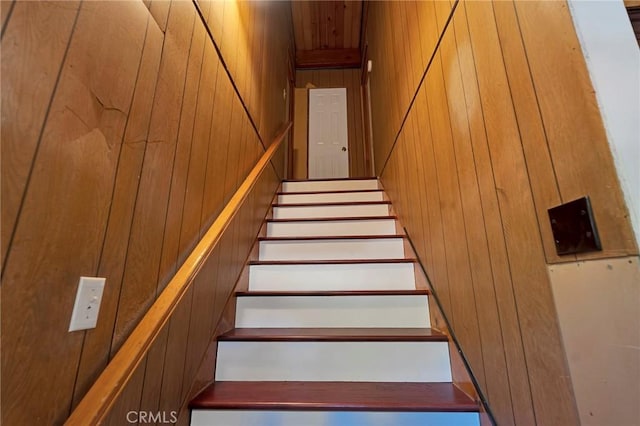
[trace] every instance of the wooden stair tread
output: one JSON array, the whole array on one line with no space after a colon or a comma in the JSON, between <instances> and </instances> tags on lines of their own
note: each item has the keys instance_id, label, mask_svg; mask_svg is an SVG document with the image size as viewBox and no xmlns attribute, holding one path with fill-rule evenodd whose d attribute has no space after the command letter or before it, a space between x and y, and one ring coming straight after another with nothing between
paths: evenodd
<instances>
[{"instance_id":1,"label":"wooden stair tread","mask_svg":"<svg viewBox=\"0 0 640 426\"><path fill-rule=\"evenodd\" d=\"M417 263L416 259L412 258L402 258L400 259L345 259L323 260L280 260L250 261L248 265L314 265L337 264L373 264L396 263Z\"/></svg>"},{"instance_id":2,"label":"wooden stair tread","mask_svg":"<svg viewBox=\"0 0 640 426\"><path fill-rule=\"evenodd\" d=\"M273 203L272 207L319 207L342 206L355 206L378 205L391 205L390 201L347 201L345 202L331 202L309 203Z\"/></svg>"},{"instance_id":3,"label":"wooden stair tread","mask_svg":"<svg viewBox=\"0 0 640 426\"><path fill-rule=\"evenodd\" d=\"M435 341L440 342L448 340L446 335L434 329L428 328L235 328L217 337L221 341L350 341L400 342L413 341Z\"/></svg>"},{"instance_id":4,"label":"wooden stair tread","mask_svg":"<svg viewBox=\"0 0 640 426\"><path fill-rule=\"evenodd\" d=\"M407 235L397 234L393 234L389 235L358 235L336 236L299 236L277 237L259 237L257 241L297 241L320 240L360 240L383 239L405 239Z\"/></svg>"},{"instance_id":5,"label":"wooden stair tread","mask_svg":"<svg viewBox=\"0 0 640 426\"><path fill-rule=\"evenodd\" d=\"M239 297L256 296L264 297L273 296L379 296L394 296L417 295L428 295L431 293L426 289L410 289L408 290L346 290L324 291L238 291L234 294Z\"/></svg>"},{"instance_id":6,"label":"wooden stair tread","mask_svg":"<svg viewBox=\"0 0 640 426\"><path fill-rule=\"evenodd\" d=\"M265 222L277 223L290 222L305 222L328 221L352 221L359 220L357 221L368 220L397 220L397 216L390 215L388 216L356 216L334 217L307 218L276 219L269 219Z\"/></svg>"},{"instance_id":7,"label":"wooden stair tread","mask_svg":"<svg viewBox=\"0 0 640 426\"><path fill-rule=\"evenodd\" d=\"M285 179L282 181L283 183L290 182L317 182L338 181L348 181L346 182L355 181L363 181L378 180L377 177L367 177L357 178L334 178L312 179Z\"/></svg>"},{"instance_id":8,"label":"wooden stair tread","mask_svg":"<svg viewBox=\"0 0 640 426\"><path fill-rule=\"evenodd\" d=\"M451 383L328 382L248 382L216 382L209 386L190 403L191 409L258 409L283 410L376 411L394 411L433 412L437 411L458 412L478 412L478 404Z\"/></svg>"},{"instance_id":9,"label":"wooden stair tread","mask_svg":"<svg viewBox=\"0 0 640 426\"><path fill-rule=\"evenodd\" d=\"M352 190L336 190L314 191L308 191L286 192L278 192L277 195L305 195L328 194L349 193L372 192L383 192L383 189L354 189Z\"/></svg>"}]
</instances>

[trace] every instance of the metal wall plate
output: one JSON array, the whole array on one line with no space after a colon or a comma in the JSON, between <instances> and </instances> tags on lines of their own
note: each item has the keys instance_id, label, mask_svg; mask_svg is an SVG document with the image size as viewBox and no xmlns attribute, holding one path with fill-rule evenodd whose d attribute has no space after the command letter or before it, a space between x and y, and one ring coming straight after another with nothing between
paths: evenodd
<instances>
[{"instance_id":1,"label":"metal wall plate","mask_svg":"<svg viewBox=\"0 0 640 426\"><path fill-rule=\"evenodd\" d=\"M589 197L588 196L548 209L552 230L558 255L563 255L602 250L601 244L594 218Z\"/></svg>"}]
</instances>

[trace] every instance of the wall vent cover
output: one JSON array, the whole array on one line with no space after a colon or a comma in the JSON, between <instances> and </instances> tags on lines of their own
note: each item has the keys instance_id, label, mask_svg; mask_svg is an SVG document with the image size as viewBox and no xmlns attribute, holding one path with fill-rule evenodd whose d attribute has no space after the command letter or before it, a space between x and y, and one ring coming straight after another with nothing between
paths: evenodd
<instances>
[{"instance_id":1,"label":"wall vent cover","mask_svg":"<svg viewBox=\"0 0 640 426\"><path fill-rule=\"evenodd\" d=\"M589 197L586 196L549 209L548 210L557 253L561 255L575 254L579 253L602 250L600 238L597 229Z\"/></svg>"}]
</instances>

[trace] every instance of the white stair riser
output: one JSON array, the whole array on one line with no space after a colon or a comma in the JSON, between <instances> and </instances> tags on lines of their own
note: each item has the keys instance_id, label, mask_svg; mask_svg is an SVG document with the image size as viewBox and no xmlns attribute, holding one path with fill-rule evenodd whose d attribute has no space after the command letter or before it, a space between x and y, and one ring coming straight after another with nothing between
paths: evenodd
<instances>
[{"instance_id":1,"label":"white stair riser","mask_svg":"<svg viewBox=\"0 0 640 426\"><path fill-rule=\"evenodd\" d=\"M255 291L321 291L344 290L408 290L415 289L414 263L359 263L357 264L339 264L275 265L251 265L249 272L249 289Z\"/></svg>"},{"instance_id":2,"label":"white stair riser","mask_svg":"<svg viewBox=\"0 0 640 426\"><path fill-rule=\"evenodd\" d=\"M259 260L336 260L359 259L400 259L405 257L404 250L404 242L402 238L386 238L382 239L325 240L279 241L260 241Z\"/></svg>"},{"instance_id":3,"label":"white stair riser","mask_svg":"<svg viewBox=\"0 0 640 426\"><path fill-rule=\"evenodd\" d=\"M373 295L371 296L296 296L238 297L236 311L236 328L282 327L392 327L430 327L430 323L427 296L423 295L384 296Z\"/></svg>"},{"instance_id":4,"label":"white stair riser","mask_svg":"<svg viewBox=\"0 0 640 426\"><path fill-rule=\"evenodd\" d=\"M379 189L378 181L374 179L370 179L366 180L332 180L328 181L318 180L290 182L283 182L283 192L301 192L324 191L329 191L352 190L352 191L363 190Z\"/></svg>"},{"instance_id":5,"label":"white stair riser","mask_svg":"<svg viewBox=\"0 0 640 426\"><path fill-rule=\"evenodd\" d=\"M383 195L382 190L378 192L353 192L314 194L289 194L279 195L278 199L278 203L282 204L301 203L321 203L346 202L383 201Z\"/></svg>"},{"instance_id":6,"label":"white stair riser","mask_svg":"<svg viewBox=\"0 0 640 426\"><path fill-rule=\"evenodd\" d=\"M269 425L286 426L352 426L357 425L382 426L480 426L479 413L455 412L377 412L355 411L291 411L259 410L193 410L191 421L191 426L265 426Z\"/></svg>"},{"instance_id":7,"label":"white stair riser","mask_svg":"<svg viewBox=\"0 0 640 426\"><path fill-rule=\"evenodd\" d=\"M383 342L335 342L265 341L223 341L218 343L218 349L216 361L216 380L221 381L345 381L370 382L374 381L389 382L451 382L451 375L447 342L403 342L399 341Z\"/></svg>"},{"instance_id":8,"label":"white stair riser","mask_svg":"<svg viewBox=\"0 0 640 426\"><path fill-rule=\"evenodd\" d=\"M362 205L320 205L316 206L286 207L273 207L273 217L277 219L321 218L340 217L360 217L389 216L389 204L364 204Z\"/></svg>"},{"instance_id":9,"label":"white stair riser","mask_svg":"<svg viewBox=\"0 0 640 426\"><path fill-rule=\"evenodd\" d=\"M267 236L272 237L320 236L341 236L364 235L391 235L396 234L396 227L395 220L391 219L362 219L364 220L324 221L294 222L270 222L267 226Z\"/></svg>"}]
</instances>

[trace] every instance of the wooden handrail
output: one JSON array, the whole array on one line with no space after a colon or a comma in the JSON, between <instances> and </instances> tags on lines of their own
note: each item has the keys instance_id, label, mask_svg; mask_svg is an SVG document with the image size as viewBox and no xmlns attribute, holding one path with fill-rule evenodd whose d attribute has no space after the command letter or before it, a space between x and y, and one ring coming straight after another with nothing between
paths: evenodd
<instances>
[{"instance_id":1,"label":"wooden handrail","mask_svg":"<svg viewBox=\"0 0 640 426\"><path fill-rule=\"evenodd\" d=\"M97 424L103 421L136 369L188 290L205 261L217 244L277 150L293 123L289 122L284 125L268 148L200 241L130 335L67 420L64 425L75 426L85 426L89 424Z\"/></svg>"}]
</instances>

